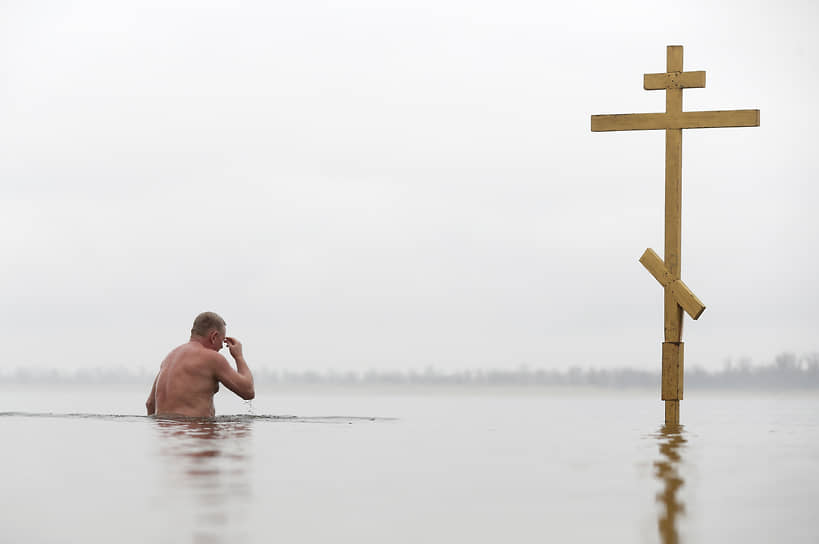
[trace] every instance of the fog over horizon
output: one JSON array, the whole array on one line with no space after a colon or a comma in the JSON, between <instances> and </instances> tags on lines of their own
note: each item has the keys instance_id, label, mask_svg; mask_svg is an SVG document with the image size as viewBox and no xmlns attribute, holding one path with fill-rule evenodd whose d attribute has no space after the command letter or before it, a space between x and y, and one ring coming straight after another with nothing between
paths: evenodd
<instances>
[{"instance_id":1,"label":"fog over horizon","mask_svg":"<svg viewBox=\"0 0 819 544\"><path fill-rule=\"evenodd\" d=\"M633 389L660 388L660 372L629 367L610 368L573 366L565 369L538 367L522 364L515 368L476 368L457 370L440 370L431 365L423 369L367 369L362 371L345 369L296 369L262 364L253 369L254 379L260 391L275 392L283 388L342 388L350 392L362 392L369 389L402 391L407 388L449 392L450 388L465 390L487 388L576 388L593 387L611 389ZM745 357L737 361L725 360L720 370L710 370L698 365L686 369L684 382L687 391L716 390L793 391L819 391L819 353L801 354L782 352L770 363L759 364ZM135 369L108 365L103 367L66 369L18 367L0 372L0 386L138 386L148 390L155 376L155 370L144 367Z\"/></svg>"},{"instance_id":2,"label":"fog over horizon","mask_svg":"<svg viewBox=\"0 0 819 544\"><path fill-rule=\"evenodd\" d=\"M647 247L663 251L664 134L660 131L590 133L590 114L663 112L664 92L642 90L643 73L664 72L666 45L685 46L685 70L706 70L706 88L684 90L683 110L761 109L759 128L686 130L683 136L682 279L708 308L697 322L684 318L685 365L717 372L727 359L770 364L784 351L806 356L819 352L819 213L816 107L819 4L801 1L778 5L761 2L685 3L583 1L557 9L531 0L497 3L461 1L305 3L154 1L126 4L89 0L69 2L0 2L0 302L5 355L0 371L99 368L156 369L168 350L187 340L193 318L203 310L219 312L242 343L251 368L405 372L431 367L442 373L479 369L631 368L659 373L662 336L662 288L637 261Z\"/></svg>"}]
</instances>

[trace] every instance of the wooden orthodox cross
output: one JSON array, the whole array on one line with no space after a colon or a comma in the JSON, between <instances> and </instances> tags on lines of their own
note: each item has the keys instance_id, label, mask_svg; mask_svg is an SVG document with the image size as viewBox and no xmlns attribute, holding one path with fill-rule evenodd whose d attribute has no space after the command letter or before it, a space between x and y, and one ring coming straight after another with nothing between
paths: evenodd
<instances>
[{"instance_id":1,"label":"wooden orthodox cross","mask_svg":"<svg viewBox=\"0 0 819 544\"><path fill-rule=\"evenodd\" d=\"M743 110L688 112L682 112L682 88L705 88L705 71L683 72L683 46L668 46L666 73L644 74L644 90L666 90L666 113L603 115L591 115L591 131L650 130L666 130L665 167L665 253L663 261L651 248L645 251L640 261L664 288L664 341L662 345L662 378L661 399L665 401L665 424L679 424L679 404L683 397L683 347L682 336L683 310L696 320L706 308L681 280L681 159L682 129L728 127L748 127L759 126L759 110Z\"/></svg>"}]
</instances>

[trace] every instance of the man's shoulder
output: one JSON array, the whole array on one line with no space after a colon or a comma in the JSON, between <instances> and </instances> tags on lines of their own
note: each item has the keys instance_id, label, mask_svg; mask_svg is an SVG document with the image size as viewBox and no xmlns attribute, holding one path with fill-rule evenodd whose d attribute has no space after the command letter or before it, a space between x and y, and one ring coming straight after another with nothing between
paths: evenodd
<instances>
[{"instance_id":1,"label":"man's shoulder","mask_svg":"<svg viewBox=\"0 0 819 544\"><path fill-rule=\"evenodd\" d=\"M196 366L205 365L214 365L220 363L226 359L218 352L199 346L188 344L183 344L173 350L168 358L180 361L186 361L185 366L192 364Z\"/></svg>"},{"instance_id":2,"label":"man's shoulder","mask_svg":"<svg viewBox=\"0 0 819 544\"><path fill-rule=\"evenodd\" d=\"M198 360L204 362L211 364L220 364L227 361L223 355L216 351L205 348L198 348L195 352L190 354Z\"/></svg>"}]
</instances>

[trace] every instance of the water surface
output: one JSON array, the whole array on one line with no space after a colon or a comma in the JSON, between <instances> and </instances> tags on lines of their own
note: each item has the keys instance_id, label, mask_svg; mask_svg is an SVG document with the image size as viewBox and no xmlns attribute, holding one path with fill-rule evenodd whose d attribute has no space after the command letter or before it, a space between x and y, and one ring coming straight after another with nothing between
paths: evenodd
<instances>
[{"instance_id":1,"label":"water surface","mask_svg":"<svg viewBox=\"0 0 819 544\"><path fill-rule=\"evenodd\" d=\"M683 428L661 426L662 406L651 390L623 393L537 389L499 392L428 394L405 390L364 392L264 391L250 406L220 393L215 420L170 420L141 416L146 389L74 388L0 388L0 420L4 461L0 467L0 542L394 542L728 542L817 542L819 533L813 507L819 500L819 397L808 395L690 395L683 405Z\"/></svg>"}]
</instances>

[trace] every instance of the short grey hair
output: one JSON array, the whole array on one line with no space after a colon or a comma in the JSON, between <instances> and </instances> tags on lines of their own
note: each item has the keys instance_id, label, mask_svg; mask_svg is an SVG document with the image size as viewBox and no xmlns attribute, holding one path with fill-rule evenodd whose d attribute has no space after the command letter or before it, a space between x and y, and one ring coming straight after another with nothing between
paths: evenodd
<instances>
[{"instance_id":1,"label":"short grey hair","mask_svg":"<svg viewBox=\"0 0 819 544\"><path fill-rule=\"evenodd\" d=\"M201 336L206 336L211 330L216 329L220 331L226 327L226 323L222 317L213 312L202 312L195 318L191 332L192 335Z\"/></svg>"}]
</instances>

